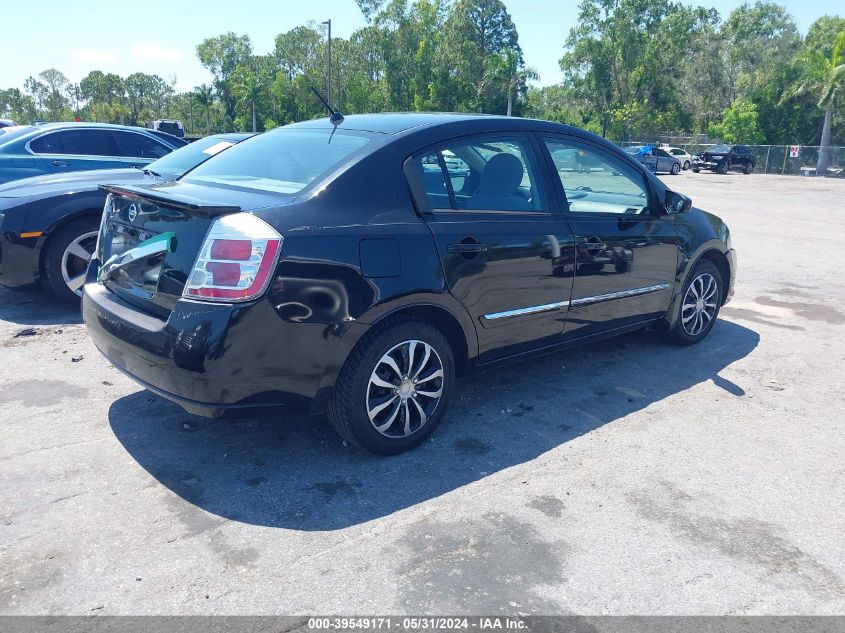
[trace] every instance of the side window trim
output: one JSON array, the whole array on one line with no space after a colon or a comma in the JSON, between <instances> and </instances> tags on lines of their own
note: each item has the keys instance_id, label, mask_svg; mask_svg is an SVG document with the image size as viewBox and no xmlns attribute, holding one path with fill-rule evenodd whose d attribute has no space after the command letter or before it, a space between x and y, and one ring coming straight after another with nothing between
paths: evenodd
<instances>
[{"instance_id":1,"label":"side window trim","mask_svg":"<svg viewBox=\"0 0 845 633\"><path fill-rule=\"evenodd\" d=\"M561 213L571 219L575 219L579 217L596 217L619 218L621 214L608 212L587 211L579 212L571 212L563 183L555 166L548 145L548 141L568 143L576 147L580 145L587 149L608 157L612 161L617 162L633 170L637 169L636 165L629 165L626 160L607 151L607 149L593 143L588 140L565 134L558 134L546 132L541 132L538 139L553 175L552 182L556 194L560 199L560 205ZM640 217L656 218L660 215L654 211L658 208L656 194L644 168L641 168L642 185L646 192L649 211L652 212L647 216L632 216L633 218Z\"/></svg>"}]
</instances>

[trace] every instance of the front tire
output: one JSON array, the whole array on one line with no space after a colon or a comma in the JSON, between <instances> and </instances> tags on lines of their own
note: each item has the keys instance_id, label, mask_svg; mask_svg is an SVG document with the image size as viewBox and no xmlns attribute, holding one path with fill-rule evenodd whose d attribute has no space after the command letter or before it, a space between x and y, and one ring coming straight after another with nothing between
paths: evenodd
<instances>
[{"instance_id":1,"label":"front tire","mask_svg":"<svg viewBox=\"0 0 845 633\"><path fill-rule=\"evenodd\" d=\"M693 173L700 173L700 168L694 167L692 169Z\"/></svg>"},{"instance_id":2,"label":"front tire","mask_svg":"<svg viewBox=\"0 0 845 633\"><path fill-rule=\"evenodd\" d=\"M424 441L442 420L454 385L455 370L453 353L447 340L440 331L427 322L408 317L398 317L376 327L364 336L347 359L338 377L328 409L328 417L335 431L344 439L371 452L382 455L393 455L409 450Z\"/></svg>"},{"instance_id":3,"label":"front tire","mask_svg":"<svg viewBox=\"0 0 845 633\"><path fill-rule=\"evenodd\" d=\"M682 290L680 314L672 329L667 333L670 341L680 345L690 345L698 343L706 337L714 326L722 303L723 291L723 281L720 271L714 263L708 260L701 260L693 268Z\"/></svg>"},{"instance_id":4,"label":"front tire","mask_svg":"<svg viewBox=\"0 0 845 633\"><path fill-rule=\"evenodd\" d=\"M689 162L688 160L684 162L683 167L682 167L685 171L690 169L690 160Z\"/></svg>"},{"instance_id":5,"label":"front tire","mask_svg":"<svg viewBox=\"0 0 845 633\"><path fill-rule=\"evenodd\" d=\"M44 259L44 273L50 289L61 299L67 303L74 304L80 301L87 267L96 246L99 223L96 217L71 221L57 231L48 242Z\"/></svg>"}]
</instances>

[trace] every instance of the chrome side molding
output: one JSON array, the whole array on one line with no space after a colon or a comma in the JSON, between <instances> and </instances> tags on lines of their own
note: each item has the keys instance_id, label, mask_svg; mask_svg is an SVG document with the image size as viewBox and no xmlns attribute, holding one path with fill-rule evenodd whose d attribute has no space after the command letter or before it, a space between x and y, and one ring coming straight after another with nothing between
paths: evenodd
<instances>
[{"instance_id":1,"label":"chrome side molding","mask_svg":"<svg viewBox=\"0 0 845 633\"><path fill-rule=\"evenodd\" d=\"M534 306L499 312L486 314L481 317L486 320L492 320L526 315L557 310L569 305L569 301L562 301L553 303Z\"/></svg>"},{"instance_id":2,"label":"chrome side molding","mask_svg":"<svg viewBox=\"0 0 845 633\"><path fill-rule=\"evenodd\" d=\"M564 301L486 314L481 317L485 320L493 320L527 315L557 310L568 306L573 308L611 300L636 296L670 289L670 284L662 283L649 286L575 299L568 301Z\"/></svg>"},{"instance_id":3,"label":"chrome side molding","mask_svg":"<svg viewBox=\"0 0 845 633\"><path fill-rule=\"evenodd\" d=\"M570 306L574 308L605 301L636 296L670 289L670 284L666 283L662 283L649 286L624 290L616 292L597 295L570 300Z\"/></svg>"}]
</instances>

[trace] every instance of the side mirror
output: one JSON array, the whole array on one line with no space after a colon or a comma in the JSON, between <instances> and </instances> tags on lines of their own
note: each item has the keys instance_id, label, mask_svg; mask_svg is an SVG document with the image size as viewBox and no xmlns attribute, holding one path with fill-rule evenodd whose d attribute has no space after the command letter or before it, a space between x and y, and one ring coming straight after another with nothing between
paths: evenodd
<instances>
[{"instance_id":1,"label":"side mirror","mask_svg":"<svg viewBox=\"0 0 845 633\"><path fill-rule=\"evenodd\" d=\"M692 207L692 202L691 198L676 192L667 189L665 200L665 208L667 213L670 214L686 213L690 211Z\"/></svg>"}]
</instances>

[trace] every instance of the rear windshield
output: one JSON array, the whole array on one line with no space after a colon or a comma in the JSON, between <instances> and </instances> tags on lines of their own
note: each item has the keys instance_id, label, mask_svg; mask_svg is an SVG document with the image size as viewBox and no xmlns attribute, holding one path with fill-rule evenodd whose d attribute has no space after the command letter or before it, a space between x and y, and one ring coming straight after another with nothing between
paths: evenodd
<instances>
[{"instance_id":1,"label":"rear windshield","mask_svg":"<svg viewBox=\"0 0 845 633\"><path fill-rule=\"evenodd\" d=\"M299 130L282 128L255 137L241 143L205 162L185 176L184 181L196 184L234 186L290 195L300 192L367 144L370 138L363 134L327 129Z\"/></svg>"},{"instance_id":2,"label":"rear windshield","mask_svg":"<svg viewBox=\"0 0 845 633\"><path fill-rule=\"evenodd\" d=\"M147 168L157 173L174 177L180 176L189 170L225 149L235 144L236 141L228 140L218 137L211 136L200 139L186 146L180 148L149 164Z\"/></svg>"}]
</instances>

